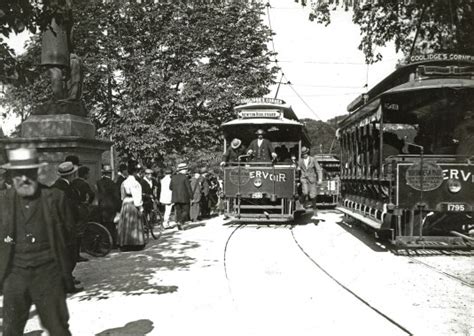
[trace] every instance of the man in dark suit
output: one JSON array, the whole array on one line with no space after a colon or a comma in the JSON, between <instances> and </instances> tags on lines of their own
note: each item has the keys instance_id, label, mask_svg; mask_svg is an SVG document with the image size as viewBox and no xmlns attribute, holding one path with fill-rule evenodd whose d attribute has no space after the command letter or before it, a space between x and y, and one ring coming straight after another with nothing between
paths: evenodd
<instances>
[{"instance_id":1,"label":"man in dark suit","mask_svg":"<svg viewBox=\"0 0 474 336\"><path fill-rule=\"evenodd\" d=\"M187 174L188 170L188 167L186 163L180 163L177 167L177 174L173 175L171 179L170 188L172 191L172 203L174 203L175 208L177 226L181 231L186 220L189 220L190 204L192 197L192 191L189 179Z\"/></svg>"},{"instance_id":2,"label":"man in dark suit","mask_svg":"<svg viewBox=\"0 0 474 336\"><path fill-rule=\"evenodd\" d=\"M121 203L120 194L115 184L112 179L112 170L110 165L104 165L102 169L102 175L101 179L97 181L98 197L98 204L101 217L101 222L108 229L112 236L113 244L116 245L117 233L116 226L114 222L114 219L117 212L120 212L121 207Z\"/></svg>"},{"instance_id":3,"label":"man in dark suit","mask_svg":"<svg viewBox=\"0 0 474 336\"><path fill-rule=\"evenodd\" d=\"M90 175L90 171L89 167L85 166L80 166L77 172L78 176L73 180L71 184L78 193L81 204L89 205L93 203L95 196L95 194L91 186L88 181Z\"/></svg>"},{"instance_id":4,"label":"man in dark suit","mask_svg":"<svg viewBox=\"0 0 474 336\"><path fill-rule=\"evenodd\" d=\"M40 163L35 149L22 148L8 151L9 163L2 166L11 172L13 185L0 200L0 283L4 294L3 307L3 336L22 336L28 318L31 305L34 303L42 324L50 335L71 335L68 323L69 316L66 301L66 293L73 289L72 267L73 263L67 247L73 235L74 227L74 219L65 194L56 188L48 188L38 182L38 168L46 164Z\"/></svg>"},{"instance_id":5,"label":"man in dark suit","mask_svg":"<svg viewBox=\"0 0 474 336\"><path fill-rule=\"evenodd\" d=\"M200 180L201 190L200 211L201 217L202 219L211 217L210 216L209 196L210 194L210 185L209 176L208 172L207 167L202 167L200 170Z\"/></svg>"},{"instance_id":6,"label":"man in dark suit","mask_svg":"<svg viewBox=\"0 0 474 336\"><path fill-rule=\"evenodd\" d=\"M269 162L276 158L277 156L270 141L264 138L265 131L262 129L258 129L256 132L258 138L253 140L250 144L247 149L247 154L251 156L251 161L258 162Z\"/></svg>"},{"instance_id":7,"label":"man in dark suit","mask_svg":"<svg viewBox=\"0 0 474 336\"><path fill-rule=\"evenodd\" d=\"M72 209L75 220L75 232L76 242L72 252L74 254L76 262L88 261L88 259L81 256L80 253L81 240L88 218L88 214L81 206L81 199L80 192L76 189L72 183L76 179L78 166L69 161L59 164L57 172L59 177L55 182L52 187L62 190L66 195L68 201Z\"/></svg>"},{"instance_id":8,"label":"man in dark suit","mask_svg":"<svg viewBox=\"0 0 474 336\"><path fill-rule=\"evenodd\" d=\"M222 162L219 165L224 166L228 164L237 164L240 156L245 154L245 149L243 148L241 140L237 138L234 138L231 142L230 146L226 151L223 156ZM242 161L245 161L246 158L242 158Z\"/></svg>"},{"instance_id":9,"label":"man in dark suit","mask_svg":"<svg viewBox=\"0 0 474 336\"><path fill-rule=\"evenodd\" d=\"M122 162L119 166L117 177L115 182L120 194L120 188L122 183L128 176L128 168L127 164L123 163Z\"/></svg>"},{"instance_id":10,"label":"man in dark suit","mask_svg":"<svg viewBox=\"0 0 474 336\"><path fill-rule=\"evenodd\" d=\"M315 212L316 210L316 206L317 188L322 182L323 172L321 167L315 159L308 154L310 153L309 149L303 146L301 152L302 157L299 161L298 166L300 173L300 181L302 189L302 195L303 199L301 203L304 205L308 198L311 202L312 207Z\"/></svg>"},{"instance_id":11,"label":"man in dark suit","mask_svg":"<svg viewBox=\"0 0 474 336\"><path fill-rule=\"evenodd\" d=\"M153 177L153 170L149 168L145 169L143 178L139 181L142 187L143 201L143 205L145 213L150 213L153 209L154 205L153 201L157 199L157 189L158 189L156 180Z\"/></svg>"}]
</instances>

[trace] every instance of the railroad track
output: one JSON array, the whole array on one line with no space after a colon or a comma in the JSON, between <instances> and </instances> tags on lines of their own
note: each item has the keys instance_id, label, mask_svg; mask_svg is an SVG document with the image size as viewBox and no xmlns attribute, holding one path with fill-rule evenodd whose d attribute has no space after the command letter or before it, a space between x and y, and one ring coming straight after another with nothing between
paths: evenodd
<instances>
[{"instance_id":1,"label":"railroad track","mask_svg":"<svg viewBox=\"0 0 474 336\"><path fill-rule=\"evenodd\" d=\"M408 335L414 335L408 329L372 305L366 300L357 294L349 288L343 284L332 275L313 258L304 248L297 239L293 231L294 225L278 225L274 227L276 228L289 230L292 236L293 241L304 256L308 259L322 272L334 282L343 289L377 314L389 322ZM230 280L227 271L227 250L230 242L235 235L236 232L241 229L248 226L248 224L240 224L234 228L228 237L225 245L224 252L224 258L223 256L225 275L227 280L229 284L229 290L232 292L230 284ZM269 224L267 227L271 227Z\"/></svg>"},{"instance_id":2,"label":"railroad track","mask_svg":"<svg viewBox=\"0 0 474 336\"><path fill-rule=\"evenodd\" d=\"M228 237L225 244L224 251L223 259L225 275L227 282L230 282L228 275L227 266L227 250L232 237L236 232L237 231L243 227L247 225L245 224L241 224L237 226L236 227L231 233Z\"/></svg>"},{"instance_id":3,"label":"railroad track","mask_svg":"<svg viewBox=\"0 0 474 336\"><path fill-rule=\"evenodd\" d=\"M473 283L462 278L452 274L444 271L438 268L413 257L409 256L406 257L413 262L418 264L437 273L449 278L457 282L469 287L474 288L474 283Z\"/></svg>"},{"instance_id":4,"label":"railroad track","mask_svg":"<svg viewBox=\"0 0 474 336\"><path fill-rule=\"evenodd\" d=\"M321 271L339 286L369 308L379 315L404 332L408 335L414 335L408 329L372 305L367 301L339 281L322 266L311 256L309 254L298 241L294 233L293 228L290 229L293 240L300 250L306 257L308 259Z\"/></svg>"}]
</instances>

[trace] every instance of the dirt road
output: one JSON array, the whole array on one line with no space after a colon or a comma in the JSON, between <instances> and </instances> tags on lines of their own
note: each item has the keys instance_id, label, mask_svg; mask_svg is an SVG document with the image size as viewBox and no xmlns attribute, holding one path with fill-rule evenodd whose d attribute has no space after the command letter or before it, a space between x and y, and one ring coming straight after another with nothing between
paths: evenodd
<instances>
[{"instance_id":1,"label":"dirt road","mask_svg":"<svg viewBox=\"0 0 474 336\"><path fill-rule=\"evenodd\" d=\"M72 335L352 335L473 335L474 279L471 256L438 256L410 258L393 254L363 231L343 222L340 214L328 211L317 216L324 221L315 226L310 220L307 225L289 226L224 225L223 218L214 218L184 231L169 231L157 242L152 242L144 251L130 252L115 252L106 257L79 264L76 275L83 283L86 290L68 298ZM27 327L28 335L41 335L41 328L36 314L33 309Z\"/></svg>"}]
</instances>

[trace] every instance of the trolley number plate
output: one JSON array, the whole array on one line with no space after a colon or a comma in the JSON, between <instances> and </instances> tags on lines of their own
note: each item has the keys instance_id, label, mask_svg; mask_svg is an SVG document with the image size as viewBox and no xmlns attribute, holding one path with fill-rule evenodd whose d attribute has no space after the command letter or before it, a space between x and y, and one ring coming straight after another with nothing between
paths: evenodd
<instances>
[{"instance_id":1,"label":"trolley number plate","mask_svg":"<svg viewBox=\"0 0 474 336\"><path fill-rule=\"evenodd\" d=\"M263 193L259 192L254 192L256 193L252 193L252 198L255 199L259 199L263 198Z\"/></svg>"},{"instance_id":2,"label":"trolley number plate","mask_svg":"<svg viewBox=\"0 0 474 336\"><path fill-rule=\"evenodd\" d=\"M449 212L459 212L468 211L470 210L470 206L466 204L460 203L443 203L442 206L442 210Z\"/></svg>"}]
</instances>

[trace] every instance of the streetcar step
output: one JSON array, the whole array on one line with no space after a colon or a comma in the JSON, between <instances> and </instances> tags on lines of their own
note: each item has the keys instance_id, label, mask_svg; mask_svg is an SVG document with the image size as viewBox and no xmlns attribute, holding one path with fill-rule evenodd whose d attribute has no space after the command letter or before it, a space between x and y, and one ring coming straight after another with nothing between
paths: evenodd
<instances>
[{"instance_id":1,"label":"streetcar step","mask_svg":"<svg viewBox=\"0 0 474 336\"><path fill-rule=\"evenodd\" d=\"M243 209L281 209L284 208L280 205L240 205L240 208Z\"/></svg>"},{"instance_id":2,"label":"streetcar step","mask_svg":"<svg viewBox=\"0 0 474 336\"><path fill-rule=\"evenodd\" d=\"M461 237L435 236L424 236L420 237L414 236L399 236L392 242L397 246L405 248L412 248L417 249L421 248L434 249L472 249L474 246L465 242Z\"/></svg>"}]
</instances>

